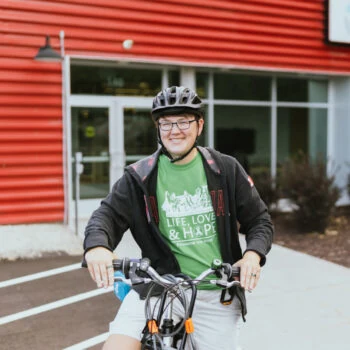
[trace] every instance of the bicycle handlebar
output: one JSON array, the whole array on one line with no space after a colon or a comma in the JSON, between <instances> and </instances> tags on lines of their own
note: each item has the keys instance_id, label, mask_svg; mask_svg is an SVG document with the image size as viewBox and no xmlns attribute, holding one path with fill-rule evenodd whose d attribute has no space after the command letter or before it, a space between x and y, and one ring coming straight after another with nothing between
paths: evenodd
<instances>
[{"instance_id":1,"label":"bicycle handlebar","mask_svg":"<svg viewBox=\"0 0 350 350\"><path fill-rule=\"evenodd\" d=\"M113 259L113 267L115 271L121 271L125 276L125 278L121 277L115 277L115 281L121 281L129 285L135 285L143 283L146 284L152 282L152 281L162 285L169 286L174 285L174 280L170 280L163 276L159 275L155 269L151 267L151 263L148 258L136 259L122 258L124 259ZM235 285L240 285L239 281L234 280L234 277L240 277L240 267L235 267L228 263L223 263L218 259L214 259L211 268L204 271L197 277L191 280L193 284L199 284L208 276L214 274L219 277L216 279L210 279L209 282L223 288L229 288ZM186 278L174 276L176 281L175 283L181 283L186 284ZM137 272L143 272L147 277L141 277ZM222 278L226 275L226 279Z\"/></svg>"},{"instance_id":2,"label":"bicycle handlebar","mask_svg":"<svg viewBox=\"0 0 350 350\"><path fill-rule=\"evenodd\" d=\"M122 277L115 274L114 278L115 282L122 282L137 289L137 285L150 283L153 282L162 286L163 290L158 298L159 308L157 312L150 302L152 294L149 292L146 298L145 307L145 318L148 326L142 339L143 349L184 349L188 337L193 345L194 340L191 336L191 332L185 331L188 324L193 325L191 320L197 294L197 290L196 286L200 283L210 283L218 286L222 288L220 302L225 305L229 305L233 299L233 294L227 290L233 286L240 286L240 282L234 278L240 276L240 267L234 267L228 263L223 263L218 259L214 259L210 268L204 271L194 279L182 274L175 275L171 274L159 275L155 269L151 267L151 263L148 258L136 259L123 258L125 259L114 259L112 263L113 267L116 272L121 271ZM173 324L172 311L172 304L176 297L183 307L183 313L181 320L178 324ZM153 328L149 328L149 321L161 326L154 333ZM214 275L217 279L212 279L210 275ZM228 292L230 298L225 298ZM150 290L156 286L153 284ZM192 292L187 295L188 290Z\"/></svg>"}]
</instances>

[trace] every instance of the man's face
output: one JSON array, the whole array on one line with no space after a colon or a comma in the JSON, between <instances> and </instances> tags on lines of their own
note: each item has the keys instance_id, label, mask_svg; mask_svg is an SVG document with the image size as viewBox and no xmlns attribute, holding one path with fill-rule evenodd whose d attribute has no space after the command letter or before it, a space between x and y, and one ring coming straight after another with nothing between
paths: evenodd
<instances>
[{"instance_id":1,"label":"man's face","mask_svg":"<svg viewBox=\"0 0 350 350\"><path fill-rule=\"evenodd\" d=\"M179 157L186 153L193 145L196 139L201 133L203 129L204 121L201 117L197 123L195 116L187 114L188 115L182 115L166 116L159 118L158 122L158 126L160 129L160 136L163 143L166 148L173 158ZM163 130L166 126L171 129L169 131ZM181 129L180 130L181 126L189 128L186 129ZM180 123L177 125L168 123L175 123L175 122ZM187 122L190 122L188 126ZM177 126L180 125L180 128Z\"/></svg>"}]
</instances>

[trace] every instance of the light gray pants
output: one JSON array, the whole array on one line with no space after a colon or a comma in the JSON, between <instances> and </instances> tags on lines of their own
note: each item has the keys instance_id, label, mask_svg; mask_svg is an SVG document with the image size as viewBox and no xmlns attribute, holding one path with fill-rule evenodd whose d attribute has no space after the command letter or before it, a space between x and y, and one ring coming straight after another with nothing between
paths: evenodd
<instances>
[{"instance_id":1,"label":"light gray pants","mask_svg":"<svg viewBox=\"0 0 350 350\"><path fill-rule=\"evenodd\" d=\"M238 340L239 330L242 324L242 318L240 304L237 298L234 299L231 305L221 305L220 300L221 290L198 290L194 311L192 316L194 327L193 337L198 350L238 350ZM142 331L145 326L145 315L144 311L145 301L140 299L137 293L131 290L124 300L120 308L114 321L110 323L110 334L120 334L129 336L141 340L142 336ZM183 308L177 299L173 305L173 318L177 323L176 316L181 317L183 314ZM152 298L152 303L155 303L158 298ZM189 339L186 344L189 345Z\"/></svg>"}]
</instances>

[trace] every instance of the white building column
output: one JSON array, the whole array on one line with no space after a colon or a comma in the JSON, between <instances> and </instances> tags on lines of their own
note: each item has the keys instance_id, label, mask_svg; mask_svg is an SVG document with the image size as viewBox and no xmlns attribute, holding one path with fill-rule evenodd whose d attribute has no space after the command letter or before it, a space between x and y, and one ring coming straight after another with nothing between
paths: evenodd
<instances>
[{"instance_id":1,"label":"white building column","mask_svg":"<svg viewBox=\"0 0 350 350\"><path fill-rule=\"evenodd\" d=\"M350 77L343 77L339 78L331 78L329 82L329 102L328 125L328 171L329 175L335 175L336 184L341 190L341 197L337 204L344 205L350 204L350 199L347 191L347 187L350 171L350 103L349 99L350 93Z\"/></svg>"},{"instance_id":2,"label":"white building column","mask_svg":"<svg viewBox=\"0 0 350 350\"><path fill-rule=\"evenodd\" d=\"M195 69L191 67L181 67L180 72L180 84L183 86L190 88L194 90L196 89L196 82Z\"/></svg>"}]
</instances>

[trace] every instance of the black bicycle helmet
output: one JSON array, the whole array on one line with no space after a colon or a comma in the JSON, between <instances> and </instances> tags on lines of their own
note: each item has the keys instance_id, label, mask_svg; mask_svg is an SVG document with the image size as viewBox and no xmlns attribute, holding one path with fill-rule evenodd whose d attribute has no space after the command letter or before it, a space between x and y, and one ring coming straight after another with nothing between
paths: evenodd
<instances>
[{"instance_id":1,"label":"black bicycle helmet","mask_svg":"<svg viewBox=\"0 0 350 350\"><path fill-rule=\"evenodd\" d=\"M203 117L202 108L202 101L198 96L196 92L188 88L181 86L173 86L165 89L158 93L154 99L151 112L153 120L156 121L162 116L170 115L175 114L191 113L200 118Z\"/></svg>"},{"instance_id":2,"label":"black bicycle helmet","mask_svg":"<svg viewBox=\"0 0 350 350\"><path fill-rule=\"evenodd\" d=\"M203 118L202 106L202 102L196 93L196 92L188 88L181 86L173 86L163 90L157 94L153 101L152 109L151 113L152 117L155 122L162 116L184 114L186 113L195 115L198 123L199 118ZM173 158L165 147L162 141L159 126L158 127L157 134L159 143L161 146L162 152L174 163L183 159L197 146L197 142L198 136L190 149L184 154L177 158Z\"/></svg>"}]
</instances>

